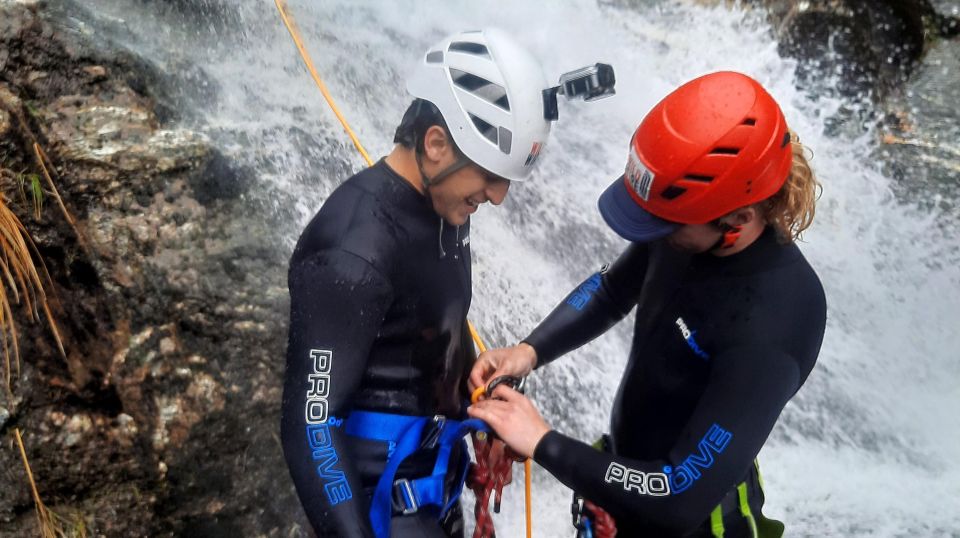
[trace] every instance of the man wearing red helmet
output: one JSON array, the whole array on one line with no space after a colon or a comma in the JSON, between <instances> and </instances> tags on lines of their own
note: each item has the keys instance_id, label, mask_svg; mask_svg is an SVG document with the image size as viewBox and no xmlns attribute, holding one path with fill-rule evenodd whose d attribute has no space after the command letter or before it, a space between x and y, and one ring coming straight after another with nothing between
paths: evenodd
<instances>
[{"instance_id":1,"label":"man wearing red helmet","mask_svg":"<svg viewBox=\"0 0 960 538\"><path fill-rule=\"evenodd\" d=\"M776 102L756 81L740 73L718 72L690 81L655 106L633 135L626 172L601 195L599 206L606 223L631 243L619 258L577 288L518 345L482 354L471 374L471 383L479 386L500 375L524 375L604 333L637 307L632 349L613 408L607 453L551 430L527 398L503 385L494 390L495 397L470 407L470 415L485 420L519 454L532 457L559 480L614 516L621 536L780 536L784 526L761 515L764 498L755 459L786 403L802 385L815 364L824 333L826 306L820 281L793 241L811 224L818 185Z\"/></svg>"}]
</instances>

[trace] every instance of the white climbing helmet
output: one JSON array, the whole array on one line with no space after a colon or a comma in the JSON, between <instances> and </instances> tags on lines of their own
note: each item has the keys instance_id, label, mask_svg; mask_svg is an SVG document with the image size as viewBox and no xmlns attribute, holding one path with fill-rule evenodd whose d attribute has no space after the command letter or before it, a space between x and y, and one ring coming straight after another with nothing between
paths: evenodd
<instances>
[{"instance_id":1,"label":"white climbing helmet","mask_svg":"<svg viewBox=\"0 0 960 538\"><path fill-rule=\"evenodd\" d=\"M429 101L438 108L456 144L467 158L489 172L514 181L521 181L529 176L549 134L551 122L545 119L543 90L549 88L539 63L531 54L504 31L496 28L453 34L430 48L407 81L407 89L415 97Z\"/></svg>"}]
</instances>

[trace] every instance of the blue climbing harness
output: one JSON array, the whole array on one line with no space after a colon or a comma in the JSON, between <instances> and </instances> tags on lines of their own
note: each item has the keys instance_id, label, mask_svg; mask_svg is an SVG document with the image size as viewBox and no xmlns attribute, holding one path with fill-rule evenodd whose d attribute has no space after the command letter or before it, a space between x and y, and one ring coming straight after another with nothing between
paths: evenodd
<instances>
[{"instance_id":1,"label":"blue climbing harness","mask_svg":"<svg viewBox=\"0 0 960 538\"><path fill-rule=\"evenodd\" d=\"M433 417L411 416L365 411L353 411L344 422L344 432L349 435L388 443L388 458L383 472L378 482L371 502L370 519L373 531L378 538L388 538L390 533L390 521L394 508L393 501L395 497L401 502L400 512L405 515L414 513L424 506L437 506L441 520L454 507L462 491L469 465L469 458L463 457L457 477L457 481L451 491L445 493L444 486L454 444L461 444L462 454L467 455L467 448L464 436L473 431L489 431L489 427L480 419L452 420L440 415ZM420 450L439 448L437 459L432 472L429 476L415 479L395 479L396 471L405 458Z\"/></svg>"}]
</instances>

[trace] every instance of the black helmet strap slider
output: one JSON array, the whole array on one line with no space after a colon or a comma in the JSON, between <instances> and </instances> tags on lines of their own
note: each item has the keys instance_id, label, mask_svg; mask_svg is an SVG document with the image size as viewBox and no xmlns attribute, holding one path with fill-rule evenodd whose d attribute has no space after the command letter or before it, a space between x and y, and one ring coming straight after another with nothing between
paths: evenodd
<instances>
[{"instance_id":1,"label":"black helmet strap slider","mask_svg":"<svg viewBox=\"0 0 960 538\"><path fill-rule=\"evenodd\" d=\"M469 159L465 156L454 145L454 150L457 156L457 160L452 164L439 172L431 178L425 172L422 165L422 158L421 143L415 151L415 157L421 177L421 181L425 191L428 191L430 187L438 184L447 177L472 163Z\"/></svg>"}]
</instances>

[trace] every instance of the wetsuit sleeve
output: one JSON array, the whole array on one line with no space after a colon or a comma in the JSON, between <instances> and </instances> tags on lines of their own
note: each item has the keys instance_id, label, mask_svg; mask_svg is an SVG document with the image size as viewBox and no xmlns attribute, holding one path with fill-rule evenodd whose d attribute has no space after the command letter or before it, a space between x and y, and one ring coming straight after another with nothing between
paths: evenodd
<instances>
[{"instance_id":1,"label":"wetsuit sleeve","mask_svg":"<svg viewBox=\"0 0 960 538\"><path fill-rule=\"evenodd\" d=\"M523 341L534 347L537 353L538 367L548 363L562 355L580 347L602 334L625 317L636 304L642 287L644 271L647 265L648 249L645 244L632 244L612 265L591 276L570 293Z\"/></svg>"},{"instance_id":2,"label":"wetsuit sleeve","mask_svg":"<svg viewBox=\"0 0 960 538\"><path fill-rule=\"evenodd\" d=\"M367 262L351 253L330 249L292 261L289 274L291 313L282 412L281 435L285 457L300 499L318 536L373 537L369 519L369 503L364 494L358 474L346 444L345 435L340 427L364 373L369 352L391 300L392 290L387 280Z\"/></svg>"},{"instance_id":3,"label":"wetsuit sleeve","mask_svg":"<svg viewBox=\"0 0 960 538\"><path fill-rule=\"evenodd\" d=\"M661 459L641 460L621 457L602 452L554 431L549 432L536 447L534 459L565 484L614 515L633 520L643 518L671 533L682 535L693 530L708 518L712 510L729 490L742 480L759 452L783 408L801 383L796 360L782 352L758 347L744 347L716 355L706 390L674 446Z\"/></svg>"}]
</instances>

